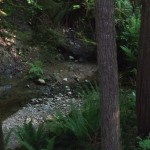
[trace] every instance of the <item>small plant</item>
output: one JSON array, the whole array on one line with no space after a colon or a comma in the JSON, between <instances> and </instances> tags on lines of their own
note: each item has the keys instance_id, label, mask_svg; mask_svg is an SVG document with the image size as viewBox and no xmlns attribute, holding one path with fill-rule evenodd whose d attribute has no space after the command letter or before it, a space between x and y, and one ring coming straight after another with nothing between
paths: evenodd
<instances>
[{"instance_id":1,"label":"small plant","mask_svg":"<svg viewBox=\"0 0 150 150\"><path fill-rule=\"evenodd\" d=\"M139 150L150 150L150 135L145 139L138 138L139 142L138 141L139 146Z\"/></svg>"},{"instance_id":2,"label":"small plant","mask_svg":"<svg viewBox=\"0 0 150 150\"><path fill-rule=\"evenodd\" d=\"M28 44L31 39L31 32L21 32L17 31L17 34L20 39L21 39L22 43L27 44Z\"/></svg>"},{"instance_id":3,"label":"small plant","mask_svg":"<svg viewBox=\"0 0 150 150\"><path fill-rule=\"evenodd\" d=\"M70 113L66 116L59 114L56 117L58 118L57 123L57 124L61 124L61 127L64 129L68 130L76 136L76 138L80 140L81 141L87 140L91 140L91 135L92 135L99 129L100 125L99 118L100 118L99 101L99 92L97 87L96 85L96 89L91 83L90 85L86 86L83 88L82 89L82 93L80 93L81 98L82 96L83 102L83 103L81 107L79 108L76 104L72 104ZM55 131L56 133L56 129L55 127Z\"/></svg>"},{"instance_id":4,"label":"small plant","mask_svg":"<svg viewBox=\"0 0 150 150\"><path fill-rule=\"evenodd\" d=\"M86 119L90 125L94 130L95 131L97 131L99 129L100 125L100 120L99 122L100 114L100 106L99 89L96 83L93 84L89 82L89 84L82 87L81 92L80 94L82 99L83 99L83 114Z\"/></svg>"},{"instance_id":5,"label":"small plant","mask_svg":"<svg viewBox=\"0 0 150 150\"><path fill-rule=\"evenodd\" d=\"M52 137L50 138L48 133L46 129L45 128L44 124L38 125L40 126L36 129L33 125L31 120L29 123L24 123L23 127L18 127L17 131L15 132L19 139L21 146L25 148L25 150L53 150L54 145L55 137Z\"/></svg>"},{"instance_id":6,"label":"small plant","mask_svg":"<svg viewBox=\"0 0 150 150\"><path fill-rule=\"evenodd\" d=\"M137 120L136 115L136 95L135 91L130 90L128 91L121 90L120 93L120 114L121 130L121 134L123 149L126 150L131 150L135 149L135 145L132 143L136 143L137 130L137 126L136 124Z\"/></svg>"},{"instance_id":7,"label":"small plant","mask_svg":"<svg viewBox=\"0 0 150 150\"><path fill-rule=\"evenodd\" d=\"M74 133L74 134L79 140L83 140L91 138L90 137L89 129L90 130L92 130L92 128L84 116L81 110L78 110L80 109L73 106L72 107L71 112L69 116L65 118L64 123L65 123L65 127Z\"/></svg>"},{"instance_id":8,"label":"small plant","mask_svg":"<svg viewBox=\"0 0 150 150\"><path fill-rule=\"evenodd\" d=\"M121 111L121 119L122 123L126 126L126 122L129 121L129 120L135 124L136 120L135 121L136 117L135 113L136 101L136 95L135 91L123 91L123 89L120 93L120 99L121 105L120 103ZM130 119L129 118L130 116Z\"/></svg>"},{"instance_id":9,"label":"small plant","mask_svg":"<svg viewBox=\"0 0 150 150\"><path fill-rule=\"evenodd\" d=\"M43 68L42 70L43 64L41 61L36 61L33 63L27 62L27 63L30 67L27 78L30 79L36 79L41 78L44 73Z\"/></svg>"}]
</instances>

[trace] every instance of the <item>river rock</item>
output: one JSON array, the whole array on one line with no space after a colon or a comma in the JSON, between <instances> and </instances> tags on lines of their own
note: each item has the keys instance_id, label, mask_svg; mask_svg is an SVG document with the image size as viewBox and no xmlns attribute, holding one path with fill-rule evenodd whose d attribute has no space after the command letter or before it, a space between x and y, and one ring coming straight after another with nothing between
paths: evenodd
<instances>
[{"instance_id":1,"label":"river rock","mask_svg":"<svg viewBox=\"0 0 150 150\"><path fill-rule=\"evenodd\" d=\"M62 80L67 82L68 80L69 79L65 78Z\"/></svg>"},{"instance_id":2,"label":"river rock","mask_svg":"<svg viewBox=\"0 0 150 150\"><path fill-rule=\"evenodd\" d=\"M74 57L73 56L69 56L70 61L71 60L74 60Z\"/></svg>"},{"instance_id":3,"label":"river rock","mask_svg":"<svg viewBox=\"0 0 150 150\"><path fill-rule=\"evenodd\" d=\"M45 85L46 83L44 79L40 79L40 77L37 81L37 84L41 85Z\"/></svg>"}]
</instances>

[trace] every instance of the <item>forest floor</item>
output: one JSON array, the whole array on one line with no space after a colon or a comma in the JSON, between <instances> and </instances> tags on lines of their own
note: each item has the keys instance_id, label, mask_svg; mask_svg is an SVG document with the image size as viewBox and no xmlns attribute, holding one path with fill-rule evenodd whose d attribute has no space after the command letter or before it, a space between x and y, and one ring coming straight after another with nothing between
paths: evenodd
<instances>
[{"instance_id":1,"label":"forest floor","mask_svg":"<svg viewBox=\"0 0 150 150\"><path fill-rule=\"evenodd\" d=\"M17 126L23 126L24 122L29 122L31 119L36 127L45 120L50 120L57 111L60 111L64 113L68 112L72 103L77 103L79 106L82 102L81 99L77 94L81 84L93 80L97 80L97 64L92 62L86 61L82 62L76 59L72 59L73 57L67 61L61 60L51 61L51 54L48 56L40 47L36 46L27 46L20 36L17 37L17 32L12 32L6 29L0 29L1 33L7 34L11 35L7 37L0 37L0 101L0 120L3 124L2 128L5 136L13 129L17 128ZM27 63L33 63L40 60L43 64L42 69L44 73L41 78L45 80L46 83L43 85L38 84L33 80L27 80L26 76L30 75L29 74L30 67ZM19 144L16 137L13 133L7 146L11 149L16 148ZM21 27L25 26L27 31L31 32L29 27L25 24L21 24ZM24 36L24 28L20 31ZM14 23L16 24L16 20Z\"/></svg>"},{"instance_id":2,"label":"forest floor","mask_svg":"<svg viewBox=\"0 0 150 150\"><path fill-rule=\"evenodd\" d=\"M52 119L54 114L58 111L60 111L64 113L68 112L72 103L76 103L80 105L82 99L76 95L76 90L80 85L82 83L97 79L97 65L93 63L87 62L78 62L74 60L69 61L64 61L52 63L48 63L43 67L44 73L43 79L45 79L46 84L40 85L31 80L24 78L27 74L29 69L26 65L20 65L20 69L19 72L13 72L14 76L10 80L15 82L9 84L15 85L10 89L6 89L5 94L1 96L1 106L3 106L3 109L1 109L1 120L3 120L3 130L5 137L11 129L15 129L18 126L23 126L24 122L29 122L31 119L36 127L45 120ZM18 147L18 141L15 135L12 133L8 147L12 149ZM39 53L34 53L33 51L27 55L22 58L34 62L38 57ZM32 93L33 91L37 91L36 94L33 94L31 99L28 94ZM22 59L21 57L18 59ZM5 100L5 106L4 102Z\"/></svg>"}]
</instances>

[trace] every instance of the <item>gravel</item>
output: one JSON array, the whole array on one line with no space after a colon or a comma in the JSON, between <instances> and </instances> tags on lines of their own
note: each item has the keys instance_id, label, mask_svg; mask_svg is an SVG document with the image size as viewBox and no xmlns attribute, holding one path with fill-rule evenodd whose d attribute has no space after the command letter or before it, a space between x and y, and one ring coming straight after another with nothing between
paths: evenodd
<instances>
[{"instance_id":1,"label":"gravel","mask_svg":"<svg viewBox=\"0 0 150 150\"><path fill-rule=\"evenodd\" d=\"M60 93L56 96L53 97L55 98L35 98L31 100L31 103L29 103L24 107L14 114L4 121L2 126L3 130L4 136L6 136L8 132L12 129L16 129L18 125L19 126L22 126L25 122L29 122L31 119L33 123L33 125L37 126L45 120L52 119L54 114L59 111L65 114L69 112L70 111L70 107L72 103L76 103L80 105L81 100L76 98L71 98L71 96L64 95ZM8 144L8 148L13 149L14 149L17 147L19 147L19 143L17 138L14 133L13 133Z\"/></svg>"}]
</instances>

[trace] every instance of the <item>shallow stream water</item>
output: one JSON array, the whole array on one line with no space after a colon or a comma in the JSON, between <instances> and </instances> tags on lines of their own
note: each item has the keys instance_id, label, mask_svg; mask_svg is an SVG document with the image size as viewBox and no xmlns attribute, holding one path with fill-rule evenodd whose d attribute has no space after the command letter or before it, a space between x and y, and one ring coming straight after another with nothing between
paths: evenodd
<instances>
[{"instance_id":1,"label":"shallow stream water","mask_svg":"<svg viewBox=\"0 0 150 150\"><path fill-rule=\"evenodd\" d=\"M2 121L4 120L11 115L17 111L21 108L27 103L29 102L29 100L37 95L37 91L33 89L29 88L26 85L28 84L23 81L18 80L14 79L16 80L7 80L7 82L4 82L0 84L0 121Z\"/></svg>"},{"instance_id":2,"label":"shallow stream water","mask_svg":"<svg viewBox=\"0 0 150 150\"><path fill-rule=\"evenodd\" d=\"M42 86L36 85L31 81L30 82L24 79L20 78L14 79L13 77L12 79L4 78L4 80L3 80L0 75L0 121L4 120L14 113L20 109L25 106L25 104L29 103L32 98L46 97L50 97L54 95L56 95L60 93L64 94L66 92L64 86L70 84L69 86L75 86L80 82L87 80L95 80L97 67L95 64L91 64L70 62L68 63L62 63L56 66L52 66L45 69L46 74L50 75L51 74L56 76L57 81L53 81L57 83L54 83L48 82L46 86ZM65 77L68 81L62 81ZM75 87L71 88L74 89L74 88ZM80 81L77 80L79 79ZM57 85L55 84L58 83Z\"/></svg>"}]
</instances>

